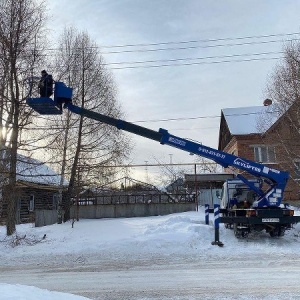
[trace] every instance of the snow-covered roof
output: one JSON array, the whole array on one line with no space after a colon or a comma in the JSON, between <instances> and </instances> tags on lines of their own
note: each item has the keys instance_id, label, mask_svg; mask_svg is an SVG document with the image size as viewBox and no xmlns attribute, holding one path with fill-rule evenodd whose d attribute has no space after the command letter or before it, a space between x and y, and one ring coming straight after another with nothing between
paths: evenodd
<instances>
[{"instance_id":1,"label":"snow-covered roof","mask_svg":"<svg viewBox=\"0 0 300 300\"><path fill-rule=\"evenodd\" d=\"M228 125L231 134L236 135L253 134L258 133L262 133L269 129L278 119L278 114L275 109L274 104L269 106L255 106L251 107L231 108L227 108L222 110L225 119Z\"/></svg>"},{"instance_id":2,"label":"snow-covered roof","mask_svg":"<svg viewBox=\"0 0 300 300\"><path fill-rule=\"evenodd\" d=\"M48 166L40 161L35 159L31 158L18 154L17 168L16 172L18 181L22 181L40 184L50 185L54 185L56 186L60 185L61 176ZM63 185L67 185L69 183L65 180L63 180Z\"/></svg>"}]
</instances>

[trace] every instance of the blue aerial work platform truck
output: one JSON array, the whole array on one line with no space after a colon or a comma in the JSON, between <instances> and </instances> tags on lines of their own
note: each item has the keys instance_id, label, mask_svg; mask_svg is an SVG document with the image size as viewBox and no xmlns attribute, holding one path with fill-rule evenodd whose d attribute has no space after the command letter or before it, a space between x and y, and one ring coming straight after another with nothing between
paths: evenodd
<instances>
[{"instance_id":1,"label":"blue aerial work platform truck","mask_svg":"<svg viewBox=\"0 0 300 300\"><path fill-rule=\"evenodd\" d=\"M203 145L171 134L166 129L160 129L156 131L128 122L95 112L86 109L72 104L72 88L68 87L62 82L55 82L54 93L54 98L28 98L27 103L31 108L40 114L49 115L62 114L63 109L67 109L73 113L113 126L117 128L158 142L163 145L167 145L210 159L225 168L232 167L244 171L252 176L255 180L247 178L240 174L236 174L236 179L229 180L224 183L221 202L221 215L220 222L225 224L226 228L233 228L236 237L247 237L250 232L257 232L265 230L272 237L276 237L283 236L285 231L300 221L300 216L294 216L294 210L282 204L283 196L284 192L289 176L287 172L274 169L258 163L224 152Z\"/></svg>"}]
</instances>

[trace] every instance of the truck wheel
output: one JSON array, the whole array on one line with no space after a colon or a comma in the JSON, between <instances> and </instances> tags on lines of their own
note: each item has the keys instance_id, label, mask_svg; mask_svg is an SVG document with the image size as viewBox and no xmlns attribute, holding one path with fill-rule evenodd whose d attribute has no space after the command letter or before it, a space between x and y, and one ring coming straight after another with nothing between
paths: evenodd
<instances>
[{"instance_id":1,"label":"truck wheel","mask_svg":"<svg viewBox=\"0 0 300 300\"><path fill-rule=\"evenodd\" d=\"M285 235L285 230L282 228L280 231L280 236L279 234L280 237Z\"/></svg>"},{"instance_id":2,"label":"truck wheel","mask_svg":"<svg viewBox=\"0 0 300 300\"><path fill-rule=\"evenodd\" d=\"M284 228L278 227L268 233L271 235L269 236L274 237L279 237L284 236L285 231Z\"/></svg>"},{"instance_id":3,"label":"truck wheel","mask_svg":"<svg viewBox=\"0 0 300 300\"><path fill-rule=\"evenodd\" d=\"M234 222L233 227L235 237L240 238L241 237L240 232L237 227L237 224L235 223Z\"/></svg>"},{"instance_id":4,"label":"truck wheel","mask_svg":"<svg viewBox=\"0 0 300 300\"><path fill-rule=\"evenodd\" d=\"M241 234L243 238L247 238L249 234L249 232L247 231L242 231Z\"/></svg>"},{"instance_id":5,"label":"truck wheel","mask_svg":"<svg viewBox=\"0 0 300 300\"><path fill-rule=\"evenodd\" d=\"M238 224L234 223L233 226L234 233L235 237L240 238L247 238L249 234L250 230L251 229L244 227L246 226L241 226L241 224ZM240 227L242 228L239 228Z\"/></svg>"}]
</instances>

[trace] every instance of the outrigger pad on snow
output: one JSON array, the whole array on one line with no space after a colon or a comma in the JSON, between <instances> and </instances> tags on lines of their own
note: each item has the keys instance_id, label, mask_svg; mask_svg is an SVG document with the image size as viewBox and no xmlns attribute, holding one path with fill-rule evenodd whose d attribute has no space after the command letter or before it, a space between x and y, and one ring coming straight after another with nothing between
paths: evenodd
<instances>
[{"instance_id":1,"label":"outrigger pad on snow","mask_svg":"<svg viewBox=\"0 0 300 300\"><path fill-rule=\"evenodd\" d=\"M57 106L56 106L54 101L50 98L44 97L40 98L28 98L27 100L27 104L33 109L40 114L45 115L58 115L62 114L62 110Z\"/></svg>"}]
</instances>

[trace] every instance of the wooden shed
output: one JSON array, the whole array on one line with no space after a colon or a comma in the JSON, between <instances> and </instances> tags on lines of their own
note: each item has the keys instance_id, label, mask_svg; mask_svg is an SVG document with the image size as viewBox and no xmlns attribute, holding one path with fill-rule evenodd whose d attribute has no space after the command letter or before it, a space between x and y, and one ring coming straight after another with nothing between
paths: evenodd
<instances>
[{"instance_id":1,"label":"wooden shed","mask_svg":"<svg viewBox=\"0 0 300 300\"><path fill-rule=\"evenodd\" d=\"M66 181L61 179L61 176L59 175L47 165L38 160L27 157L22 155L18 155L17 168L17 173L16 180L17 178L16 189L17 198L16 209L16 219L17 223L22 223L33 222L34 220L35 211L43 209L46 210L57 210L59 196L59 192L64 190L67 185ZM8 188L4 183L0 191L0 220L3 224L7 216L7 204L5 199L9 199L9 194L10 192Z\"/></svg>"}]
</instances>

